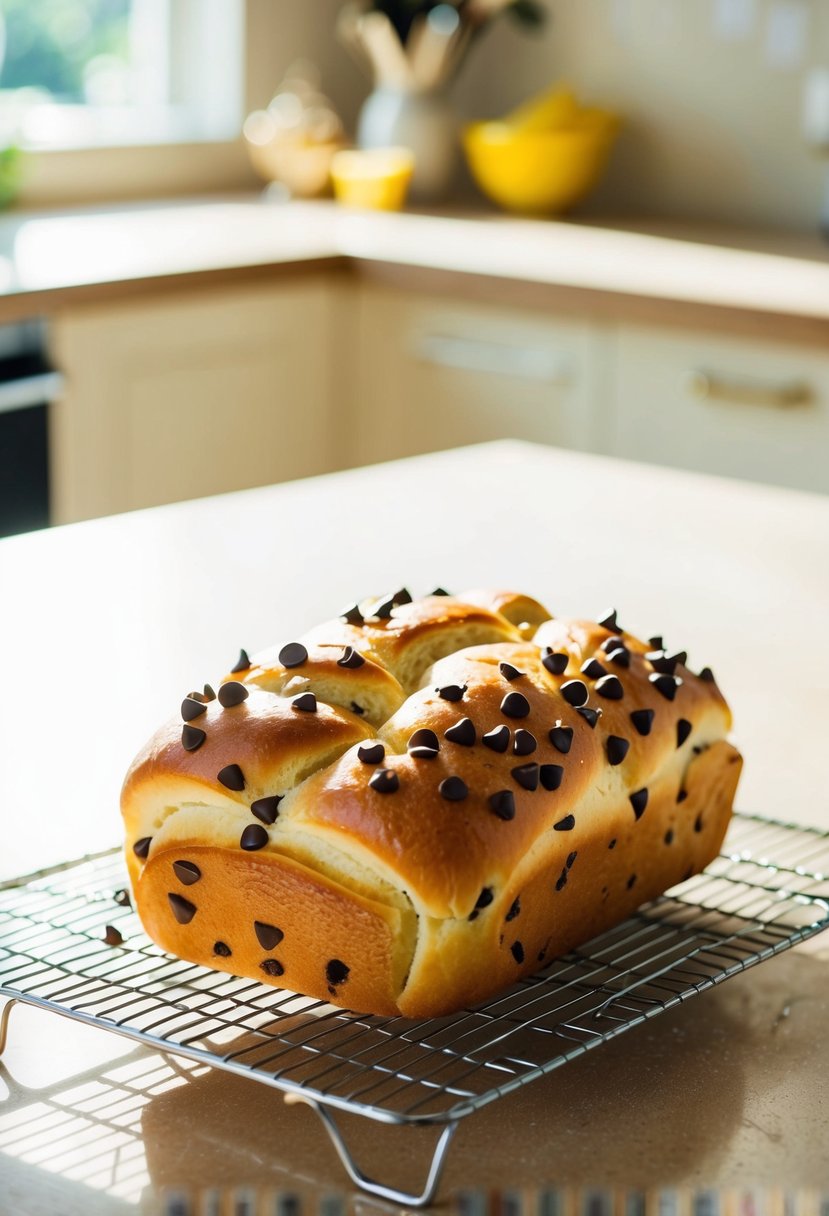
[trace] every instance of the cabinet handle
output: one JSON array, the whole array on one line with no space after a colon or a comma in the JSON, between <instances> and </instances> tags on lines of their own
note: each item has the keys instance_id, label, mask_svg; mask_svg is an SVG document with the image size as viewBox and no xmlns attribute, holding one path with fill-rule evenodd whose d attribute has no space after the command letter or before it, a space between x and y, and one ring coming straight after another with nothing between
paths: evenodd
<instances>
[{"instance_id":1,"label":"cabinet handle","mask_svg":"<svg viewBox=\"0 0 829 1216\"><path fill-rule=\"evenodd\" d=\"M487 374L494 374L561 385L567 384L571 378L570 360L559 352L541 347L522 346L435 333L418 335L413 344L413 354L419 361L455 369Z\"/></svg>"},{"instance_id":2,"label":"cabinet handle","mask_svg":"<svg viewBox=\"0 0 829 1216\"><path fill-rule=\"evenodd\" d=\"M748 379L744 380L725 376L707 370L696 370L691 377L690 390L694 395L703 400L755 406L761 406L785 409L813 404L815 396L812 386L804 380L794 380L775 383L765 383Z\"/></svg>"}]
</instances>

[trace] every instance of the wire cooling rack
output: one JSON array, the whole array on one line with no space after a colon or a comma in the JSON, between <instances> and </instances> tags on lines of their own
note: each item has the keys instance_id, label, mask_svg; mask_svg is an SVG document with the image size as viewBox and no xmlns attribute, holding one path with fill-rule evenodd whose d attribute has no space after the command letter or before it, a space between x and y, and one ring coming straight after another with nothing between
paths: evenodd
<instances>
[{"instance_id":1,"label":"wire cooling rack","mask_svg":"<svg viewBox=\"0 0 829 1216\"><path fill-rule=\"evenodd\" d=\"M451 1138L463 1117L644 1021L819 932L829 925L829 833L747 815L734 815L724 851L707 869L639 910L634 916L495 998L450 1017L422 1020L358 1015L321 1002L169 957L147 938L124 896L126 877L120 852L98 856L0 886L0 995L10 999L0 1015L0 1053L4 1048L11 1007L18 999L124 1035L134 1040L260 1081L285 1092L286 1100L306 1102L318 1112L352 1181L367 1192L411 1206L424 1206L434 1197ZM335 1112L358 1114L387 1124L436 1125L439 1133L423 1191L414 1196L367 1177L352 1158L335 1119ZM121 931L122 946L103 941L107 924Z\"/></svg>"}]
</instances>

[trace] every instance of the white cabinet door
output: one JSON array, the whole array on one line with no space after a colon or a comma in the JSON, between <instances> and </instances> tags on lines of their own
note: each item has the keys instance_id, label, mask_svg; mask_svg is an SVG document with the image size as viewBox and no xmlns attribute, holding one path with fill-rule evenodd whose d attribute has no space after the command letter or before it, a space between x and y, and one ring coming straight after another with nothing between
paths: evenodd
<instances>
[{"instance_id":1,"label":"white cabinet door","mask_svg":"<svg viewBox=\"0 0 829 1216\"><path fill-rule=\"evenodd\" d=\"M689 335L642 327L622 327L617 332L614 365L612 451L619 456L805 489L829 492L829 353L809 348L697 333Z\"/></svg>"},{"instance_id":2,"label":"white cabinet door","mask_svg":"<svg viewBox=\"0 0 829 1216\"><path fill-rule=\"evenodd\" d=\"M501 438L517 438L588 450L598 441L595 411L601 374L603 333L589 325L518 309L457 301L441 296L412 294L367 284L361 288L357 420L352 456L356 463L393 458Z\"/></svg>"},{"instance_id":3,"label":"white cabinet door","mask_svg":"<svg viewBox=\"0 0 829 1216\"><path fill-rule=\"evenodd\" d=\"M337 460L336 426L330 389L328 349L335 296L322 278L265 286L168 293L148 299L76 308L55 319L53 338L54 358L65 375L65 395L54 407L52 423L53 517L59 523L330 471Z\"/></svg>"}]
</instances>

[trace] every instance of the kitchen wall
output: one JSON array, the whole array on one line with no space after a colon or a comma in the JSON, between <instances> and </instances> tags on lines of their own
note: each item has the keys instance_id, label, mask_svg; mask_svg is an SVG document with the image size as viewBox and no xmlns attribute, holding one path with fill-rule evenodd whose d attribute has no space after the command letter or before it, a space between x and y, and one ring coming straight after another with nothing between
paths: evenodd
<instances>
[{"instance_id":1,"label":"kitchen wall","mask_svg":"<svg viewBox=\"0 0 829 1216\"><path fill-rule=\"evenodd\" d=\"M829 5L822 0L742 0L742 4L701 0L545 0L553 17L540 39L505 27L491 31L457 89L457 99L467 113L497 114L549 80L563 75L592 96L621 110L629 119L607 178L591 202L591 210L682 216L812 230L820 205L824 165L805 145L801 134L802 91L807 67L829 64ZM806 50L790 67L769 62L785 54L786 18L805 21ZM729 42L715 36L717 17L739 16L741 10L754 19L745 37Z\"/></svg>"}]
</instances>

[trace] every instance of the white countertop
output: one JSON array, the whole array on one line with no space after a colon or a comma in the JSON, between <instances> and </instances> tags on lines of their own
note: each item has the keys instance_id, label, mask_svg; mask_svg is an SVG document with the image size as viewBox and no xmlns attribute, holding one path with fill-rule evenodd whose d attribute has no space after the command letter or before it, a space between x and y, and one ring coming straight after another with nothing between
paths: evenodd
<instances>
[{"instance_id":1,"label":"white countertop","mask_svg":"<svg viewBox=\"0 0 829 1216\"><path fill-rule=\"evenodd\" d=\"M0 878L106 847L119 839L118 789L129 758L187 690L225 671L239 651L286 639L359 597L408 583L414 591L490 584L527 590L558 614L595 614L615 605L623 626L689 650L692 665L711 664L734 711L735 736L747 759L738 803L742 808L829 827L829 801L824 758L829 671L826 625L829 499L509 442L435 455L0 540L0 816ZM445 1187L524 1194L535 1205L539 1186L638 1188L782 1187L829 1188L826 1019L829 1015L829 975L824 958L799 948L738 976L464 1120L447 1168ZM287 1107L267 1087L154 1052L30 1007L17 1007L0 1073L0 1207L31 1216L171 1216L162 1194L188 1192L201 1210L241 1210L242 1197L270 1212L278 1190L300 1193L309 1216L323 1197L344 1187L344 1176L310 1111ZM358 1161L410 1187L421 1185L429 1131L387 1129L356 1118L347 1126ZM366 1201L349 1196L347 1212L364 1211ZM564 1211L587 1210L570 1192Z\"/></svg>"},{"instance_id":2,"label":"white countertop","mask_svg":"<svg viewBox=\"0 0 829 1216\"><path fill-rule=\"evenodd\" d=\"M829 320L829 252L819 238L795 238L661 224L646 230L609 224L524 220L491 214L358 213L345 210L329 202L284 204L244 197L240 199L183 201L51 214L10 215L0 220L0 301L24 314L28 297L37 295L37 307L49 307L49 296L102 284L123 289L148 280L257 267L286 267L316 261L331 262L355 260L508 279L551 286L822 320Z\"/></svg>"}]
</instances>

